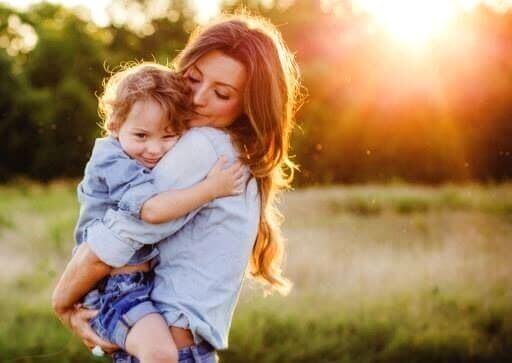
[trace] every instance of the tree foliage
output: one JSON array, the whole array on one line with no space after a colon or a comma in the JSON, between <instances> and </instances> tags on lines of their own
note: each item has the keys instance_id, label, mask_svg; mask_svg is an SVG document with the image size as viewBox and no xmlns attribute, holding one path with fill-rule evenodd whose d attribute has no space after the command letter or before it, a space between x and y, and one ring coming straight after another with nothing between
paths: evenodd
<instances>
[{"instance_id":1,"label":"tree foliage","mask_svg":"<svg viewBox=\"0 0 512 363\"><path fill-rule=\"evenodd\" d=\"M307 97L297 114L298 126L293 136L293 153L301 168L297 181L301 184L340 182L360 182L398 178L411 181L432 183L471 180L502 180L512 177L512 13L498 13L484 7L465 14L458 23L458 35L439 40L419 57L393 46L381 31L368 31L368 18L351 12L345 1L305 0L301 1L249 2L227 2L224 6L228 12L243 5L270 19L277 25L300 65ZM94 138L99 135L96 94L101 90L102 79L123 62L135 60L154 60L164 64L169 63L184 46L195 21L187 0L169 2L168 8L159 14L151 14L149 0L113 0L113 6L135 7L146 17L143 28L135 29L127 23L113 21L108 27L98 27L78 12L59 5L40 2L22 13L0 4L0 132L4 136L0 148L0 179L5 181L19 174L42 180L80 176L88 158ZM37 42L32 49L24 49L13 26L29 25L37 35Z\"/></svg>"}]
</instances>

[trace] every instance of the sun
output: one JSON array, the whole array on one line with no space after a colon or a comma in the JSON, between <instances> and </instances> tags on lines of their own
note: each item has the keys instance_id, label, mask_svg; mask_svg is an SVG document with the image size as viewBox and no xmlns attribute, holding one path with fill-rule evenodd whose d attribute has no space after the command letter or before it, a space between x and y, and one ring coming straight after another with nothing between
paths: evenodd
<instances>
[{"instance_id":1,"label":"sun","mask_svg":"<svg viewBox=\"0 0 512 363\"><path fill-rule=\"evenodd\" d=\"M402 43L415 47L423 46L429 40L446 30L447 26L457 16L459 9L456 1L443 0L358 0L353 3L357 10L369 13L373 19L397 40Z\"/></svg>"}]
</instances>

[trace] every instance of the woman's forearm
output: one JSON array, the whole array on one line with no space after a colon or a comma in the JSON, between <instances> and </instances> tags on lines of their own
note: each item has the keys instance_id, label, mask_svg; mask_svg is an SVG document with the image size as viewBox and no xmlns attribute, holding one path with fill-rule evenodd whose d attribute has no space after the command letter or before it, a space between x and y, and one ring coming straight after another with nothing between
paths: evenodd
<instances>
[{"instance_id":1,"label":"woman's forearm","mask_svg":"<svg viewBox=\"0 0 512 363\"><path fill-rule=\"evenodd\" d=\"M52 305L55 312L62 320L73 307L86 293L93 289L96 284L104 277L108 275L113 268L107 265L100 260L89 247L87 243L82 243L67 265L57 284L52 297Z\"/></svg>"}]
</instances>

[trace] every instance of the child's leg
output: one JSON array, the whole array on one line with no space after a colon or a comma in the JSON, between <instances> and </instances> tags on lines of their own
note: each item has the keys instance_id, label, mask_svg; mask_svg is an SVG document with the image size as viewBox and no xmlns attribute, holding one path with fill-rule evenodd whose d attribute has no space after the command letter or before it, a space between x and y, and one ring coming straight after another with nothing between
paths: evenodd
<instances>
[{"instance_id":1,"label":"child's leg","mask_svg":"<svg viewBox=\"0 0 512 363\"><path fill-rule=\"evenodd\" d=\"M169 328L166 322L160 314L152 313L144 317L135 323L128 333L125 344L127 352L136 357L143 363L177 363L178 359L178 353L170 332Z\"/></svg>"}]
</instances>

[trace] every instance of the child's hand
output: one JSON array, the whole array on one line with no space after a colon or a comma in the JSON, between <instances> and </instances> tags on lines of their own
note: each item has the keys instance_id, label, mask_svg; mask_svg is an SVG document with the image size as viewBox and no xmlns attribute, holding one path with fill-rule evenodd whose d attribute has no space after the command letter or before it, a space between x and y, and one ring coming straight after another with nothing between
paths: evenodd
<instances>
[{"instance_id":1,"label":"child's hand","mask_svg":"<svg viewBox=\"0 0 512 363\"><path fill-rule=\"evenodd\" d=\"M240 194L244 188L244 178L243 167L240 162L236 162L231 166L227 168L223 168L226 162L226 158L222 155L209 173L206 180L211 186L214 198Z\"/></svg>"}]
</instances>

